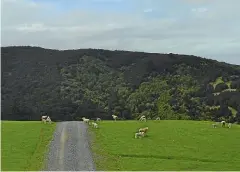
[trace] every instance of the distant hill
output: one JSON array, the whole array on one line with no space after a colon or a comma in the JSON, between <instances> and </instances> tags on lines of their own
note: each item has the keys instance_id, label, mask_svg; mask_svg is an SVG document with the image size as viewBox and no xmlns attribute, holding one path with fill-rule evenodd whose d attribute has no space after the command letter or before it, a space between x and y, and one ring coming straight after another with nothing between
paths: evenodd
<instances>
[{"instance_id":1,"label":"distant hill","mask_svg":"<svg viewBox=\"0 0 240 172\"><path fill-rule=\"evenodd\" d=\"M46 113L51 116L53 120L77 120L84 116L91 118L100 117L104 119L112 119L111 114L116 114L125 119L131 119L139 117L139 115L144 114L150 118L154 118L159 116L163 119L182 119L205 120L226 120L232 122L240 122L240 66L233 65L199 57L193 56L173 54L164 54L122 51L113 51L98 49L90 49L68 50L63 51L40 48L40 47L19 46L17 47L1 47L2 67L2 120L39 120L41 115Z\"/></svg>"}]
</instances>

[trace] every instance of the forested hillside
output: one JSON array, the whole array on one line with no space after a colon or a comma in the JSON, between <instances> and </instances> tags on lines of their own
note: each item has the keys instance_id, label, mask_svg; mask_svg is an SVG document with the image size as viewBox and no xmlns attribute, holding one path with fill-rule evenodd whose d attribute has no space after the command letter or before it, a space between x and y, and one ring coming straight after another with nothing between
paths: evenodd
<instances>
[{"instance_id":1,"label":"forested hillside","mask_svg":"<svg viewBox=\"0 0 240 172\"><path fill-rule=\"evenodd\" d=\"M78 120L83 116L91 118L100 117L104 119L111 119L111 115L115 114L119 116L123 119L133 119L137 118L142 114L152 118L159 116L163 119L182 119L205 120L226 120L232 122L240 122L240 66L231 65L203 58L192 56L173 54L163 54L136 52L118 51L112 51L97 49L91 49L69 50L62 51L39 48L40 47L1 47L2 76L1 88L2 98L2 120L39 120L42 114L46 114L51 116L53 120Z\"/></svg>"}]
</instances>

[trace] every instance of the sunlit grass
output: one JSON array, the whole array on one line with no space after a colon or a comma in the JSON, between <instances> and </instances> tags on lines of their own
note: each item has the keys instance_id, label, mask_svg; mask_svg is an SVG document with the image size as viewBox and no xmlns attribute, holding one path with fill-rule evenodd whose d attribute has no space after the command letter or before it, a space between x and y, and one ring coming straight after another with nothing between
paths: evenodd
<instances>
[{"instance_id":1,"label":"sunlit grass","mask_svg":"<svg viewBox=\"0 0 240 172\"><path fill-rule=\"evenodd\" d=\"M2 140L1 144L2 148L1 157L1 170L8 171L34 171L41 170L49 143L52 138L56 123L43 125L40 121L35 122L23 121L1 121L2 136Z\"/></svg>"},{"instance_id":2,"label":"sunlit grass","mask_svg":"<svg viewBox=\"0 0 240 172\"><path fill-rule=\"evenodd\" d=\"M240 129L239 125L233 125L232 129L224 128L212 128L211 122L164 120L166 121L149 121L145 123L136 121L119 121L115 122L111 121L104 121L99 123L99 129L90 129L92 137L92 149L94 153L94 159L98 170L104 170L108 171L115 170L135 170L139 171L162 170L224 170L222 171L236 170L240 170ZM135 139L134 134L139 127L144 127L149 126L149 132L146 138L139 139Z\"/></svg>"}]
</instances>

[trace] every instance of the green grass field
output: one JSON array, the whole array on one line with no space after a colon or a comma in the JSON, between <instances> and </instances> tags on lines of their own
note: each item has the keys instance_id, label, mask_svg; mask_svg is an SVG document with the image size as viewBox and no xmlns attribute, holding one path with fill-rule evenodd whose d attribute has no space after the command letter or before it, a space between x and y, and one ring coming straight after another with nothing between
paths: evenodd
<instances>
[{"instance_id":1,"label":"green grass field","mask_svg":"<svg viewBox=\"0 0 240 172\"><path fill-rule=\"evenodd\" d=\"M223 171L240 170L240 125L233 125L231 129L225 128L212 128L212 122L194 121L175 121L167 120L165 121L149 121L145 123L136 121L120 121L116 122L110 121L103 121L99 123L99 128L95 129L91 128L90 131L92 142L92 149L94 153L94 159L98 170L112 171L117 170L129 171L134 170L140 171L161 170L190 170L201 171L208 170ZM139 127L144 127L149 126L149 131L147 137L140 139L135 139L134 134Z\"/></svg>"},{"instance_id":2,"label":"green grass field","mask_svg":"<svg viewBox=\"0 0 240 172\"><path fill-rule=\"evenodd\" d=\"M34 122L24 121L1 121L1 131L2 136L1 145L2 149L1 156L1 171L36 171L40 170L43 166L44 161L44 157L51 139L52 139L53 133L55 129L56 124L54 123L50 125L46 124L46 126L39 121Z\"/></svg>"}]
</instances>

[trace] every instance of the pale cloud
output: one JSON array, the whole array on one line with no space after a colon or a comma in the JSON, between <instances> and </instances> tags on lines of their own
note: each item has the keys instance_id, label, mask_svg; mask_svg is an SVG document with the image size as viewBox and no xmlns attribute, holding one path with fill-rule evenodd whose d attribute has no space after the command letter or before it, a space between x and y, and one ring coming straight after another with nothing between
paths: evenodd
<instances>
[{"instance_id":1,"label":"pale cloud","mask_svg":"<svg viewBox=\"0 0 240 172\"><path fill-rule=\"evenodd\" d=\"M207 12L209 10L206 8L194 8L193 7L192 12L199 12L200 13Z\"/></svg>"},{"instance_id":2,"label":"pale cloud","mask_svg":"<svg viewBox=\"0 0 240 172\"><path fill-rule=\"evenodd\" d=\"M147 12L152 12L154 10L150 8L149 9L145 9L144 12L149 13Z\"/></svg>"},{"instance_id":3,"label":"pale cloud","mask_svg":"<svg viewBox=\"0 0 240 172\"><path fill-rule=\"evenodd\" d=\"M194 3L183 0L175 0L175 2L182 3L182 7L171 6L165 7L162 1L155 0L132 0L131 2L134 6L133 12L109 12L106 10L101 12L96 12L88 9L84 10L70 10L66 11L57 9L55 1L39 1L35 2L30 0L2 0L1 23L2 46L15 45L33 45L47 48L62 49L93 48L116 49L139 51L166 53L172 52L174 53L198 55L232 63L240 64L240 23L238 22L240 15L238 8L240 4L240 0L223 0L201 1L201 3ZM118 6L131 1L119 0L91 0L94 1L106 1L117 2ZM161 13L166 8L167 13ZM154 7L154 11L150 8L145 7ZM165 3L171 0L166 0Z\"/></svg>"},{"instance_id":4,"label":"pale cloud","mask_svg":"<svg viewBox=\"0 0 240 172\"><path fill-rule=\"evenodd\" d=\"M30 25L26 24L22 26L17 27L16 30L20 31L31 32L35 32L44 31L52 28L48 28L43 25L45 24L38 23L34 23L32 24L28 24Z\"/></svg>"}]
</instances>

